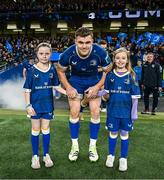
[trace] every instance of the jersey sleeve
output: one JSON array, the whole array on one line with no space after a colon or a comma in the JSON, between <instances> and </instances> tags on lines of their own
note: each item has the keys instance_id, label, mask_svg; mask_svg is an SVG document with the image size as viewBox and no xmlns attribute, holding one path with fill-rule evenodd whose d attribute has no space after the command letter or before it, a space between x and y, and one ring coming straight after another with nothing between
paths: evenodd
<instances>
[{"instance_id":1,"label":"jersey sleeve","mask_svg":"<svg viewBox=\"0 0 164 180\"><path fill-rule=\"evenodd\" d=\"M60 84L57 72L55 66L54 67L54 75L53 82L53 86L59 86Z\"/></svg>"},{"instance_id":2,"label":"jersey sleeve","mask_svg":"<svg viewBox=\"0 0 164 180\"><path fill-rule=\"evenodd\" d=\"M108 73L105 80L104 86L104 90L108 93L109 93L110 87L110 73Z\"/></svg>"},{"instance_id":3,"label":"jersey sleeve","mask_svg":"<svg viewBox=\"0 0 164 180\"><path fill-rule=\"evenodd\" d=\"M107 69L109 64L111 63L111 58L109 56L108 52L103 49L101 56L101 65L103 70Z\"/></svg>"}]
</instances>

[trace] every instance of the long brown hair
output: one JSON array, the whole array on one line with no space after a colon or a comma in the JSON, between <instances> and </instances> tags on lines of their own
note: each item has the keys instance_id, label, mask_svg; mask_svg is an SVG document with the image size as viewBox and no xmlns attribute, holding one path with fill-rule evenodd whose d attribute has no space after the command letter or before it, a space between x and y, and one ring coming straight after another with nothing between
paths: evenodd
<instances>
[{"instance_id":1,"label":"long brown hair","mask_svg":"<svg viewBox=\"0 0 164 180\"><path fill-rule=\"evenodd\" d=\"M136 76L134 71L133 70L131 66L130 57L130 53L131 52L127 51L127 49L123 47L124 48L120 48L114 51L113 54L113 63L112 70L116 68L115 59L116 54L123 52L125 52L127 55L127 61L126 66L125 66L128 71L129 71L132 76L132 77L135 81L135 76Z\"/></svg>"}]
</instances>

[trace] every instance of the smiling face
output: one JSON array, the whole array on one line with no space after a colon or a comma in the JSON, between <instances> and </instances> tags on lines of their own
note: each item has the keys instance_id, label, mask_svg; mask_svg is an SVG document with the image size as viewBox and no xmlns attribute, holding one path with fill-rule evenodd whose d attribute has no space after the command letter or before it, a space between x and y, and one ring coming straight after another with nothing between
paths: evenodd
<instances>
[{"instance_id":1,"label":"smiling face","mask_svg":"<svg viewBox=\"0 0 164 180\"><path fill-rule=\"evenodd\" d=\"M117 69L120 69L125 70L126 69L127 61L128 63L127 53L125 52L120 52L116 54L114 60L115 64Z\"/></svg>"},{"instance_id":2,"label":"smiling face","mask_svg":"<svg viewBox=\"0 0 164 180\"><path fill-rule=\"evenodd\" d=\"M78 36L76 37L75 42L77 49L78 52L80 56L84 57L88 56L91 50L92 45L93 43L93 39L91 35L89 35L84 37Z\"/></svg>"},{"instance_id":3,"label":"smiling face","mask_svg":"<svg viewBox=\"0 0 164 180\"><path fill-rule=\"evenodd\" d=\"M150 63L154 61L154 54L152 53L148 53L147 56L147 61Z\"/></svg>"},{"instance_id":4,"label":"smiling face","mask_svg":"<svg viewBox=\"0 0 164 180\"><path fill-rule=\"evenodd\" d=\"M51 51L49 47L46 46L42 46L38 48L37 55L38 59L40 63L44 64L48 63L51 55Z\"/></svg>"}]
</instances>

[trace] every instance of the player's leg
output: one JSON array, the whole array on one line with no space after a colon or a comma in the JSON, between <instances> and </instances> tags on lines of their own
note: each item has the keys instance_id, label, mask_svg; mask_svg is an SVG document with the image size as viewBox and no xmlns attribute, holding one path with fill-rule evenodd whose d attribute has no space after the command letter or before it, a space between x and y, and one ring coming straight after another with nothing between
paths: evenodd
<instances>
[{"instance_id":1,"label":"player's leg","mask_svg":"<svg viewBox=\"0 0 164 180\"><path fill-rule=\"evenodd\" d=\"M145 87L144 92L144 103L145 109L140 113L145 114L149 114L149 99L150 91L148 87Z\"/></svg>"},{"instance_id":2,"label":"player's leg","mask_svg":"<svg viewBox=\"0 0 164 180\"><path fill-rule=\"evenodd\" d=\"M40 168L39 155L39 142L40 126L40 119L31 119L32 128L31 131L31 141L33 154L31 167L34 169L38 169ZM36 115L35 117L37 118Z\"/></svg>"},{"instance_id":3,"label":"player's leg","mask_svg":"<svg viewBox=\"0 0 164 180\"><path fill-rule=\"evenodd\" d=\"M85 94L84 97L81 101L81 105L80 110L79 120L84 120L83 113L84 108L88 106L89 102L89 100Z\"/></svg>"},{"instance_id":4,"label":"player's leg","mask_svg":"<svg viewBox=\"0 0 164 180\"><path fill-rule=\"evenodd\" d=\"M49 153L50 141L50 120L52 119L53 113L45 113L47 114L43 114L45 115L41 117L45 119L41 119L41 125L42 137L43 153L44 153L43 156L43 162L45 163L45 167L51 167L53 166L53 162L50 157Z\"/></svg>"},{"instance_id":5,"label":"player's leg","mask_svg":"<svg viewBox=\"0 0 164 180\"><path fill-rule=\"evenodd\" d=\"M153 88L152 90L153 94L153 99L152 110L151 114L153 115L157 115L156 114L155 112L158 105L158 102L159 92L157 88Z\"/></svg>"},{"instance_id":6,"label":"player's leg","mask_svg":"<svg viewBox=\"0 0 164 180\"><path fill-rule=\"evenodd\" d=\"M127 159L128 153L129 139L129 135L128 131L122 130L120 131L121 145L121 152L119 162L119 170L122 171L126 171L127 169Z\"/></svg>"},{"instance_id":7,"label":"player's leg","mask_svg":"<svg viewBox=\"0 0 164 180\"><path fill-rule=\"evenodd\" d=\"M74 99L69 99L70 112L70 116L69 123L70 132L72 143L71 152L70 150L69 157L68 155L70 161L76 161L78 159L79 149L78 139L79 133L80 124L79 120L80 104L80 99L78 98Z\"/></svg>"},{"instance_id":8,"label":"player's leg","mask_svg":"<svg viewBox=\"0 0 164 180\"><path fill-rule=\"evenodd\" d=\"M98 98L92 99L90 99L89 104L90 111L91 115L90 126L90 136L89 153L89 157L90 161L95 162L97 161L99 157L96 149L96 144L98 137L98 135L100 127L100 106L101 100L99 96Z\"/></svg>"}]
</instances>

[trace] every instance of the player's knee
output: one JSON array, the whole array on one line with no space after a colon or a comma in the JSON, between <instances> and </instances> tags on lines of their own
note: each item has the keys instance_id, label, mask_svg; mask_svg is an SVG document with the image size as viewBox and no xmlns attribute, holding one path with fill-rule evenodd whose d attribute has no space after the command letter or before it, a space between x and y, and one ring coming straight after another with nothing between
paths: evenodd
<instances>
[{"instance_id":1,"label":"player's knee","mask_svg":"<svg viewBox=\"0 0 164 180\"><path fill-rule=\"evenodd\" d=\"M92 122L94 124L99 124L100 122L100 118L94 119L95 118L91 118L90 122Z\"/></svg>"},{"instance_id":2,"label":"player's knee","mask_svg":"<svg viewBox=\"0 0 164 180\"><path fill-rule=\"evenodd\" d=\"M31 130L31 134L34 136L38 136L40 133L40 129L38 128L39 129L35 128L32 128Z\"/></svg>"},{"instance_id":3,"label":"player's knee","mask_svg":"<svg viewBox=\"0 0 164 180\"><path fill-rule=\"evenodd\" d=\"M69 121L74 124L78 122L79 120L79 118L70 118Z\"/></svg>"},{"instance_id":4,"label":"player's knee","mask_svg":"<svg viewBox=\"0 0 164 180\"><path fill-rule=\"evenodd\" d=\"M118 132L117 131L113 132L110 131L109 134L110 138L114 139L118 137Z\"/></svg>"},{"instance_id":5,"label":"player's knee","mask_svg":"<svg viewBox=\"0 0 164 180\"><path fill-rule=\"evenodd\" d=\"M129 134L128 131L122 130L120 132L120 136L121 140L127 140L129 138Z\"/></svg>"},{"instance_id":6,"label":"player's knee","mask_svg":"<svg viewBox=\"0 0 164 180\"><path fill-rule=\"evenodd\" d=\"M43 129L42 127L41 132L42 130L42 134L46 135L50 133L50 128Z\"/></svg>"},{"instance_id":7,"label":"player's knee","mask_svg":"<svg viewBox=\"0 0 164 180\"><path fill-rule=\"evenodd\" d=\"M99 119L100 115L99 107L97 110L97 108L91 111L91 115L93 119Z\"/></svg>"}]
</instances>

